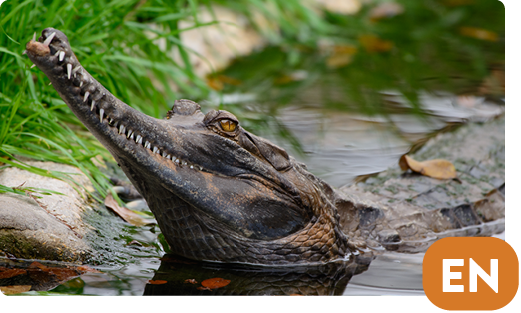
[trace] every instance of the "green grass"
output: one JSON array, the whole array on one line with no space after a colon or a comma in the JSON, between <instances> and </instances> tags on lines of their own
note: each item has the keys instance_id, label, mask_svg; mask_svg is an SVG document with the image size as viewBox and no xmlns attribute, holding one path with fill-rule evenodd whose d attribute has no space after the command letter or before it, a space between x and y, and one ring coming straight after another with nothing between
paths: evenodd
<instances>
[{"instance_id":1,"label":"green grass","mask_svg":"<svg viewBox=\"0 0 521 313\"><path fill-rule=\"evenodd\" d=\"M113 160L109 154L79 122L56 93L43 73L36 68L30 68L32 64L22 53L35 32L39 36L44 28L53 27L61 30L67 35L72 47L85 68L117 97L148 115L162 117L176 99L185 97L197 100L206 98L210 90L203 78L195 76L188 57L191 52L182 45L179 35L183 30L178 28L179 19L194 18L197 22L197 9L202 5L210 6L213 2L192 0L174 1L103 0L93 1L54 1L28 0L24 1L5 1L0 10L0 126L0 167L12 166L45 176L72 181L65 173L45 171L27 164L26 160L51 161L76 166L87 175L100 195L104 197L109 186L106 175L95 165L92 158L99 157L108 163ZM165 52L177 48L182 61L178 64ZM161 50L154 42L160 39L165 40L167 49ZM6 186L0 186L0 193L18 191ZM257 1L253 4L259 8L266 2L277 1ZM196 23L195 27L202 27L219 22L215 21L207 24ZM298 1L288 1L299 8Z\"/></svg>"}]
</instances>

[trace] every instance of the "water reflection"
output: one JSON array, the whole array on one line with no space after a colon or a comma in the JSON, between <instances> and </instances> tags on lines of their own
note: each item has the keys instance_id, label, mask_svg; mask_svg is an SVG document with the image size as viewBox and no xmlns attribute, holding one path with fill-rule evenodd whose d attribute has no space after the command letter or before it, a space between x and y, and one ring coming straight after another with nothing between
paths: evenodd
<instances>
[{"instance_id":1,"label":"water reflection","mask_svg":"<svg viewBox=\"0 0 521 313\"><path fill-rule=\"evenodd\" d=\"M238 265L222 265L211 263L200 263L181 259L176 256L167 255L162 258L161 265L151 281L145 286L144 295L341 295L352 277L367 270L372 259L371 255L363 255L354 256L348 261L342 261L330 263L315 267L293 267L281 268L236 266ZM214 289L207 289L202 286L200 282L212 278L221 278L231 281L228 285Z\"/></svg>"},{"instance_id":2,"label":"water reflection","mask_svg":"<svg viewBox=\"0 0 521 313\"><path fill-rule=\"evenodd\" d=\"M279 110L276 120L301 143L297 149L277 134L260 130L260 135L280 145L300 161L305 163L310 171L335 187L339 187L351 184L357 176L377 173L397 164L397 160L415 145L425 141L432 135L446 127L471 121L482 122L493 118L504 112L504 107L491 102L482 97L467 96L461 97L446 93L431 94L423 93L419 96L422 107L422 116L410 114L411 104L399 92L386 92L381 94L383 98L394 106L395 114L370 116L320 107L305 101L306 97L299 97L299 102ZM308 93L318 93L317 87L310 87ZM276 129L275 124L268 129Z\"/></svg>"}]
</instances>

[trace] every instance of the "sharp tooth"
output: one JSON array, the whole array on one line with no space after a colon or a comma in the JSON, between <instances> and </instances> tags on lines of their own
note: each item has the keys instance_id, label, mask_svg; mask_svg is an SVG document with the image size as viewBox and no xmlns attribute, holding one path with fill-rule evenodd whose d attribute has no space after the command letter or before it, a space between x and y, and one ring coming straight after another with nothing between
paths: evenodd
<instances>
[{"instance_id":1,"label":"sharp tooth","mask_svg":"<svg viewBox=\"0 0 521 313\"><path fill-rule=\"evenodd\" d=\"M24 50L22 53L22 55L25 55L27 52L27 50Z\"/></svg>"},{"instance_id":2,"label":"sharp tooth","mask_svg":"<svg viewBox=\"0 0 521 313\"><path fill-rule=\"evenodd\" d=\"M84 100L82 101L86 102L88 98L90 93L88 92L89 91L85 92L84 96Z\"/></svg>"},{"instance_id":3,"label":"sharp tooth","mask_svg":"<svg viewBox=\"0 0 521 313\"><path fill-rule=\"evenodd\" d=\"M153 152L156 153L158 150L158 148L154 146L153 148Z\"/></svg>"},{"instance_id":4,"label":"sharp tooth","mask_svg":"<svg viewBox=\"0 0 521 313\"><path fill-rule=\"evenodd\" d=\"M200 166L199 165L199 170L203 171L202 170L204 169Z\"/></svg>"},{"instance_id":5,"label":"sharp tooth","mask_svg":"<svg viewBox=\"0 0 521 313\"><path fill-rule=\"evenodd\" d=\"M162 157L166 157L166 153L164 150L162 153Z\"/></svg>"},{"instance_id":6,"label":"sharp tooth","mask_svg":"<svg viewBox=\"0 0 521 313\"><path fill-rule=\"evenodd\" d=\"M136 139L136 143L138 143L138 140L139 142L142 138L141 135L137 135ZM141 143L140 141L139 143Z\"/></svg>"},{"instance_id":7,"label":"sharp tooth","mask_svg":"<svg viewBox=\"0 0 521 313\"><path fill-rule=\"evenodd\" d=\"M111 118L109 118L109 124L113 124L114 120Z\"/></svg>"},{"instance_id":8,"label":"sharp tooth","mask_svg":"<svg viewBox=\"0 0 521 313\"><path fill-rule=\"evenodd\" d=\"M168 155L165 157L170 160L172 158L170 157L172 156Z\"/></svg>"},{"instance_id":9,"label":"sharp tooth","mask_svg":"<svg viewBox=\"0 0 521 313\"><path fill-rule=\"evenodd\" d=\"M176 159L175 162L179 164L180 163L179 159Z\"/></svg>"},{"instance_id":10,"label":"sharp tooth","mask_svg":"<svg viewBox=\"0 0 521 313\"><path fill-rule=\"evenodd\" d=\"M119 134L123 133L124 135L125 130L125 126L124 125L120 125L119 130Z\"/></svg>"},{"instance_id":11,"label":"sharp tooth","mask_svg":"<svg viewBox=\"0 0 521 313\"><path fill-rule=\"evenodd\" d=\"M43 43L44 45L49 46L49 45L54 37L55 37L56 33L57 32L53 32L49 37L47 37Z\"/></svg>"},{"instance_id":12,"label":"sharp tooth","mask_svg":"<svg viewBox=\"0 0 521 313\"><path fill-rule=\"evenodd\" d=\"M36 32L34 32L32 40L34 43L36 40Z\"/></svg>"},{"instance_id":13,"label":"sharp tooth","mask_svg":"<svg viewBox=\"0 0 521 313\"><path fill-rule=\"evenodd\" d=\"M91 106L91 111L94 111L95 107L95 102L93 99Z\"/></svg>"},{"instance_id":14,"label":"sharp tooth","mask_svg":"<svg viewBox=\"0 0 521 313\"><path fill-rule=\"evenodd\" d=\"M54 56L57 57L58 57L59 53L60 55L60 50L57 50L57 51Z\"/></svg>"},{"instance_id":15,"label":"sharp tooth","mask_svg":"<svg viewBox=\"0 0 521 313\"><path fill-rule=\"evenodd\" d=\"M133 140L134 140L134 134L133 132L130 136L130 139Z\"/></svg>"},{"instance_id":16,"label":"sharp tooth","mask_svg":"<svg viewBox=\"0 0 521 313\"><path fill-rule=\"evenodd\" d=\"M114 125L115 128L117 128L119 124L119 121L116 121Z\"/></svg>"},{"instance_id":17,"label":"sharp tooth","mask_svg":"<svg viewBox=\"0 0 521 313\"><path fill-rule=\"evenodd\" d=\"M83 85L83 81L81 81L79 87L81 88Z\"/></svg>"},{"instance_id":18,"label":"sharp tooth","mask_svg":"<svg viewBox=\"0 0 521 313\"><path fill-rule=\"evenodd\" d=\"M184 160L183 165L186 166L187 164L186 160L185 162Z\"/></svg>"},{"instance_id":19,"label":"sharp tooth","mask_svg":"<svg viewBox=\"0 0 521 313\"><path fill-rule=\"evenodd\" d=\"M63 51L59 51L59 61L61 62L63 61L65 56L65 52Z\"/></svg>"},{"instance_id":20,"label":"sharp tooth","mask_svg":"<svg viewBox=\"0 0 521 313\"><path fill-rule=\"evenodd\" d=\"M146 148L150 148L150 142L149 141L145 141L145 143L144 147Z\"/></svg>"},{"instance_id":21,"label":"sharp tooth","mask_svg":"<svg viewBox=\"0 0 521 313\"><path fill-rule=\"evenodd\" d=\"M193 169L195 167L192 165L190 165L190 168Z\"/></svg>"},{"instance_id":22,"label":"sharp tooth","mask_svg":"<svg viewBox=\"0 0 521 313\"><path fill-rule=\"evenodd\" d=\"M74 75L75 75L77 71L81 69L81 66L79 65L73 69L72 72Z\"/></svg>"},{"instance_id":23,"label":"sharp tooth","mask_svg":"<svg viewBox=\"0 0 521 313\"><path fill-rule=\"evenodd\" d=\"M68 79L72 78L71 77L72 68L72 64L68 63L70 64L67 64L67 71Z\"/></svg>"},{"instance_id":24,"label":"sharp tooth","mask_svg":"<svg viewBox=\"0 0 521 313\"><path fill-rule=\"evenodd\" d=\"M103 120L104 110L105 109L100 109L100 122L101 124Z\"/></svg>"},{"instance_id":25,"label":"sharp tooth","mask_svg":"<svg viewBox=\"0 0 521 313\"><path fill-rule=\"evenodd\" d=\"M127 135L127 139L128 138L132 137L130 136L133 135L133 132L130 128Z\"/></svg>"},{"instance_id":26,"label":"sharp tooth","mask_svg":"<svg viewBox=\"0 0 521 313\"><path fill-rule=\"evenodd\" d=\"M30 69L31 67L31 69L35 67L37 65L34 64L32 65L31 65Z\"/></svg>"}]
</instances>

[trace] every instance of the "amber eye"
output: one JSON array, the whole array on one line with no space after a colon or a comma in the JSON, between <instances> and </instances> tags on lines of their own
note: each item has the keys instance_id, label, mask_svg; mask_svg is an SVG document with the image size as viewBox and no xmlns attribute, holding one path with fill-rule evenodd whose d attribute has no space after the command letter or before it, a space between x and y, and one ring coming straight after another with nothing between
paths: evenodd
<instances>
[{"instance_id":1,"label":"amber eye","mask_svg":"<svg viewBox=\"0 0 521 313\"><path fill-rule=\"evenodd\" d=\"M220 122L222 129L227 132L231 132L235 131L237 124L236 122L228 119L221 119Z\"/></svg>"}]
</instances>

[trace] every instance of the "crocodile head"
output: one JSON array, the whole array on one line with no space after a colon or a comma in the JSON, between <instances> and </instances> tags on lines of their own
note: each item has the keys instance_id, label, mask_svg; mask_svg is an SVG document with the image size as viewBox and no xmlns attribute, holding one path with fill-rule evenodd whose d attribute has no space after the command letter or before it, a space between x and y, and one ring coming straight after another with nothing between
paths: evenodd
<instances>
[{"instance_id":1,"label":"crocodile head","mask_svg":"<svg viewBox=\"0 0 521 313\"><path fill-rule=\"evenodd\" d=\"M306 171L305 166L297 162L281 148L244 130L235 116L227 111L211 111L204 115L198 104L189 100L177 100L165 119L158 119L145 115L117 99L88 73L80 64L71 49L66 36L58 30L47 28L40 38L31 40L26 46L27 55L48 77L62 98L81 121L111 153L133 184L145 198L170 246L175 253L197 260L275 265L321 263L349 256L347 239L338 226L339 217L333 202L333 191L326 183Z\"/></svg>"}]
</instances>

